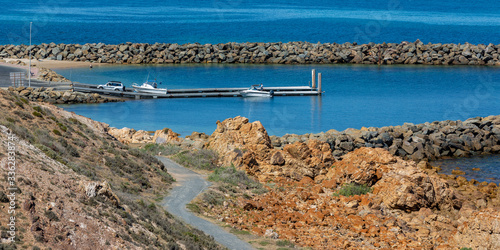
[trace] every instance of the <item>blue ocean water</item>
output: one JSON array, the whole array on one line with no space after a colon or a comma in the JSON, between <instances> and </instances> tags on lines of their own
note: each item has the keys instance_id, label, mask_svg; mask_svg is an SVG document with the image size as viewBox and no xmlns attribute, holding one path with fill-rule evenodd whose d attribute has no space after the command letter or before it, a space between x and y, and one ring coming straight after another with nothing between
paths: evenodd
<instances>
[{"instance_id":1,"label":"blue ocean water","mask_svg":"<svg viewBox=\"0 0 500 250\"><path fill-rule=\"evenodd\" d=\"M342 43L347 42L396 42L421 40L426 43L500 43L500 2L483 0L472 1L462 0L443 0L439 1L425 0L391 0L355 1L327 0L306 1L222 0L198 1L189 0L181 1L123 1L69 0L55 1L49 0L31 1L23 0L11 1L1 0L0 24L0 44L29 44L29 22L33 22L33 43L104 43L115 44L127 42L162 43L186 43L190 42L209 43L236 42L286 42L291 41L330 42Z\"/></svg>"},{"instance_id":2,"label":"blue ocean water","mask_svg":"<svg viewBox=\"0 0 500 250\"><path fill-rule=\"evenodd\" d=\"M450 159L442 160L431 162L432 166L439 166L443 169L439 172L450 175L451 175L452 170L458 169L466 173L463 176L469 180L474 179L480 182L493 182L500 185L500 155L487 155L485 156L479 156L468 158L454 159ZM479 170L473 170L473 168L479 168Z\"/></svg>"},{"instance_id":3,"label":"blue ocean water","mask_svg":"<svg viewBox=\"0 0 500 250\"><path fill-rule=\"evenodd\" d=\"M376 127L395 125L401 125L406 122L419 123L446 120L464 120L471 117L495 115L500 114L500 71L497 67L423 66L398 65L394 66L354 65L218 65L147 65L97 66L93 68L62 69L56 71L73 81L96 84L102 84L109 80L120 80L128 87L134 82L141 83L148 78L163 82L161 86L174 89L183 88L244 87L263 82L264 86L306 86L310 84L312 68L322 73L324 96L309 96L262 98L205 98L136 100L120 103L71 105L63 105L64 109L107 123L115 127L130 127L135 129L156 130L167 127L185 136L195 131L210 134L216 129L216 121L240 115L248 118L252 121L259 120L271 135L316 133L332 129L343 130L347 128Z\"/></svg>"}]
</instances>

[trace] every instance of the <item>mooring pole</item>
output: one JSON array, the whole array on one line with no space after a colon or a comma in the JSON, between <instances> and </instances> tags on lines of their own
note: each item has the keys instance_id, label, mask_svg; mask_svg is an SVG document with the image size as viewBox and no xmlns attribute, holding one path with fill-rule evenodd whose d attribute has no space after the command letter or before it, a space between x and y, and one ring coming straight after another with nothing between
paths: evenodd
<instances>
[{"instance_id":1,"label":"mooring pole","mask_svg":"<svg viewBox=\"0 0 500 250\"><path fill-rule=\"evenodd\" d=\"M315 79L316 81L315 77L316 79L316 73L315 69L312 69L312 88L314 89L316 88L316 84Z\"/></svg>"},{"instance_id":2,"label":"mooring pole","mask_svg":"<svg viewBox=\"0 0 500 250\"><path fill-rule=\"evenodd\" d=\"M322 74L320 73L318 73L318 92L321 96L322 92Z\"/></svg>"},{"instance_id":3,"label":"mooring pole","mask_svg":"<svg viewBox=\"0 0 500 250\"><path fill-rule=\"evenodd\" d=\"M30 39L29 54L29 87L31 87L31 46L32 42L31 40L32 26L32 22L30 22Z\"/></svg>"}]
</instances>

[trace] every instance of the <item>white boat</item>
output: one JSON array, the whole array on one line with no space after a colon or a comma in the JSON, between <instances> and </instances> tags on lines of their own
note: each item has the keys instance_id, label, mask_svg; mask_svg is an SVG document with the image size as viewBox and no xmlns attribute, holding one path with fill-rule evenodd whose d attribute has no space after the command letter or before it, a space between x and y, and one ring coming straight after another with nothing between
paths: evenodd
<instances>
[{"instance_id":1,"label":"white boat","mask_svg":"<svg viewBox=\"0 0 500 250\"><path fill-rule=\"evenodd\" d=\"M263 85L262 84L258 85L252 85L249 89L238 92L243 96L241 97L272 97L274 96L274 92L272 90L270 91L264 91L263 89Z\"/></svg>"},{"instance_id":2,"label":"white boat","mask_svg":"<svg viewBox=\"0 0 500 250\"><path fill-rule=\"evenodd\" d=\"M132 84L132 86L136 92L144 93L159 94L167 94L167 88L157 88L158 83L157 85L156 81L152 80L149 80L147 81L141 85L139 85L135 83Z\"/></svg>"}]
</instances>

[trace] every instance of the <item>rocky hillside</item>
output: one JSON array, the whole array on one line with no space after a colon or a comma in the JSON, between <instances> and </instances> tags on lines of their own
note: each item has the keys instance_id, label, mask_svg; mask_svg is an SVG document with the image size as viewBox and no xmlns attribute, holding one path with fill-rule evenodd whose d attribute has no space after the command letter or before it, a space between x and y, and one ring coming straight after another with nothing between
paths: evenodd
<instances>
[{"instance_id":1,"label":"rocky hillside","mask_svg":"<svg viewBox=\"0 0 500 250\"><path fill-rule=\"evenodd\" d=\"M438 175L435 169L425 161L416 162L400 158L381 148L359 148L343 156L341 161L334 160L329 143L312 140L285 145L282 149L273 147L271 140L260 122L250 123L247 118L237 117L218 123L216 130L210 137L206 147L217 151L226 167L232 164L256 178L267 187L268 192L234 195L232 190L230 195L221 194L217 197L226 197L224 202L203 203L198 205L203 213L225 222L236 228L271 237L290 241L302 246L308 246L317 249L371 249L386 248L409 249L457 249L470 247L474 249L498 249L500 245L500 190L495 183L479 183L461 177ZM213 188L211 196L216 198L221 189Z\"/></svg>"},{"instance_id":2,"label":"rocky hillside","mask_svg":"<svg viewBox=\"0 0 500 250\"><path fill-rule=\"evenodd\" d=\"M130 148L118 141L107 133L108 126L90 119L70 113L49 104L31 102L17 95L0 90L0 135L2 142L0 149L0 162L3 179L0 185L0 221L2 244L0 248L46 249L153 249L214 249L221 248L210 237L179 222L157 205L154 201L161 201L173 179L157 159L139 150ZM10 233L10 224L15 228L15 232Z\"/></svg>"}]
</instances>

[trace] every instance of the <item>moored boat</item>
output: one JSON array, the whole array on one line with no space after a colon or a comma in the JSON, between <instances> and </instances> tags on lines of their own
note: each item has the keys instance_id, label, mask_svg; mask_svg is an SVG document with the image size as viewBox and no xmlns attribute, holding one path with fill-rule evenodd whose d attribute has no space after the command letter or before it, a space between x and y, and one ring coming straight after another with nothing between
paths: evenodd
<instances>
[{"instance_id":1,"label":"moored boat","mask_svg":"<svg viewBox=\"0 0 500 250\"><path fill-rule=\"evenodd\" d=\"M157 85L156 81L152 80L149 80L147 81L141 85L135 84L137 83L132 84L132 86L136 92L143 93L162 94L166 94L167 92L167 88L158 88Z\"/></svg>"},{"instance_id":2,"label":"moored boat","mask_svg":"<svg viewBox=\"0 0 500 250\"><path fill-rule=\"evenodd\" d=\"M274 96L274 92L272 90L270 91L265 91L262 84L258 85L252 85L249 89L238 92L240 93L242 97L272 97Z\"/></svg>"}]
</instances>

